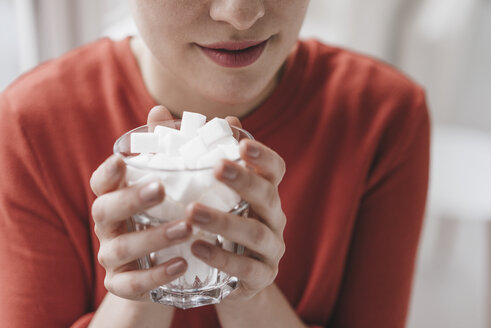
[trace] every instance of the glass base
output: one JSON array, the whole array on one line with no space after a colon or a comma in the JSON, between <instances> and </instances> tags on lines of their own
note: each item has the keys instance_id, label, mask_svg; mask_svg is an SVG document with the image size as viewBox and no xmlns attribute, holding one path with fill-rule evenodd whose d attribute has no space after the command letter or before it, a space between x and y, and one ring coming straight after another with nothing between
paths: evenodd
<instances>
[{"instance_id":1,"label":"glass base","mask_svg":"<svg viewBox=\"0 0 491 328\"><path fill-rule=\"evenodd\" d=\"M218 303L238 287L239 279L210 266L194 256L191 251L191 244L197 240L203 240L232 253L243 255L244 247L233 242L225 240L222 236L204 231L193 226L193 234L189 241L153 252L137 261L141 269L148 269L166 262L175 257L182 257L188 262L188 269L184 274L173 281L150 291L150 298L154 302L185 309ZM166 221L160 220L145 213L141 213L132 216L132 227L134 231L142 231L161 224ZM242 200L231 212L236 215L246 217L248 213L248 204Z\"/></svg>"},{"instance_id":2,"label":"glass base","mask_svg":"<svg viewBox=\"0 0 491 328\"><path fill-rule=\"evenodd\" d=\"M192 291L181 292L174 290L170 290L164 286L158 288L151 291L150 294L151 300L154 302L176 307L183 309L187 309L206 305L217 304L234 290L238 287L238 279L232 276L225 285L219 286L214 286L213 288L203 289L199 289Z\"/></svg>"}]
</instances>

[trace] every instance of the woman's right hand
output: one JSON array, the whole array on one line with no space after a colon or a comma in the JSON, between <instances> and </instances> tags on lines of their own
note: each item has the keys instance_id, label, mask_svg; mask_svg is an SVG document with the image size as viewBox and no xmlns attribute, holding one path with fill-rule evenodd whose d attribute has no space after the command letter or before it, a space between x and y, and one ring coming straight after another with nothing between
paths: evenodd
<instances>
[{"instance_id":1,"label":"woman's right hand","mask_svg":"<svg viewBox=\"0 0 491 328\"><path fill-rule=\"evenodd\" d=\"M105 287L111 293L122 298L133 300L147 300L149 291L174 280L185 272L187 268L187 263L183 258L177 257L146 270L139 270L136 260L147 255L152 252L183 242L191 236L192 230L191 226L183 220L175 221L141 231L135 232L128 232L127 223L130 216L149 208L163 201L165 194L164 189L160 182L153 181L127 186L124 181L125 171L125 164L117 155L112 155L94 171L90 181L91 187L97 197L92 206L92 214L95 224L95 232L100 242L98 257L99 263L106 269ZM151 110L148 118L149 122L159 121L163 118L170 118L170 113L160 106Z\"/></svg>"}]
</instances>

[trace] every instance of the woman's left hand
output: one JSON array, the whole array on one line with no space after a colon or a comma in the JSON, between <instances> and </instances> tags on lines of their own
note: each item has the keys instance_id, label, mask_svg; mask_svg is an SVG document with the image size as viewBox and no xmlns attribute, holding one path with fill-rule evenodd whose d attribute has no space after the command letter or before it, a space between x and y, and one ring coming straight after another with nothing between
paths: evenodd
<instances>
[{"instance_id":1,"label":"woman's left hand","mask_svg":"<svg viewBox=\"0 0 491 328\"><path fill-rule=\"evenodd\" d=\"M281 206L278 188L285 172L285 162L277 153L257 141L245 140L240 142L240 151L242 159L247 163L247 169L235 162L224 160L215 167L214 176L235 191L250 204L249 218L245 218L215 210L198 203L193 204L188 210L188 219L190 223L204 230L221 235L226 239L244 246L246 250L244 255L237 255L201 240L194 242L191 249L194 255L209 265L236 277L240 278L240 287L226 299L249 299L265 288L273 283L278 271L278 264L285 251L285 244L283 238L283 233L286 222L286 218Z\"/></svg>"}]
</instances>

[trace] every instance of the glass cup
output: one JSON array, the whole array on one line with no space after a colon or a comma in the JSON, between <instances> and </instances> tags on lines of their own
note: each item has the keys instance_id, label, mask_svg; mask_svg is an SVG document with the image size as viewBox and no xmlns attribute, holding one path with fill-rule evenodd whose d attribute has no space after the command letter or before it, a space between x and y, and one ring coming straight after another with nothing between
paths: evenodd
<instances>
[{"instance_id":1,"label":"glass cup","mask_svg":"<svg viewBox=\"0 0 491 328\"><path fill-rule=\"evenodd\" d=\"M248 215L249 204L243 200L232 190L215 179L213 175L213 167L209 167L197 169L162 169L153 167L144 161L139 161L135 158L140 154L131 153L130 141L131 132L152 132L156 126L160 125L176 129L180 129L180 120L172 120L139 127L122 135L114 144L114 153L121 157L126 164L126 183L130 185L143 181L155 180L160 179L166 191L166 196L163 202L143 212L132 216L131 223L134 231L139 231L168 222L185 218L185 207L192 202L199 202L211 207L245 217ZM193 233L190 240L174 246L154 252L138 260L141 269L147 269L176 257L183 257L188 263L187 271L180 277L168 284L160 286L149 293L152 301L184 309L218 303L238 287L238 279L208 265L192 255L190 248L192 243L198 239L203 240L237 254L242 254L244 250L243 246L226 240L221 236L193 227ZM240 128L232 127L234 138L238 141L245 138L253 139L252 135ZM238 157L235 161L244 164Z\"/></svg>"}]
</instances>

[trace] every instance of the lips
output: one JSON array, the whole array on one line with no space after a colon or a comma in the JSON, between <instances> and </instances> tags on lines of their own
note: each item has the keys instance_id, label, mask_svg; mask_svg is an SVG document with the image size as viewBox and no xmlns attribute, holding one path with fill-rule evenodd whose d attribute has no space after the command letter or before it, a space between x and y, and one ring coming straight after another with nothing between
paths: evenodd
<instances>
[{"instance_id":1,"label":"lips","mask_svg":"<svg viewBox=\"0 0 491 328\"><path fill-rule=\"evenodd\" d=\"M261 41L226 42L203 45L198 45L204 54L214 62L222 67L235 68L245 67L251 65L257 61L263 52L269 39Z\"/></svg>"}]
</instances>

